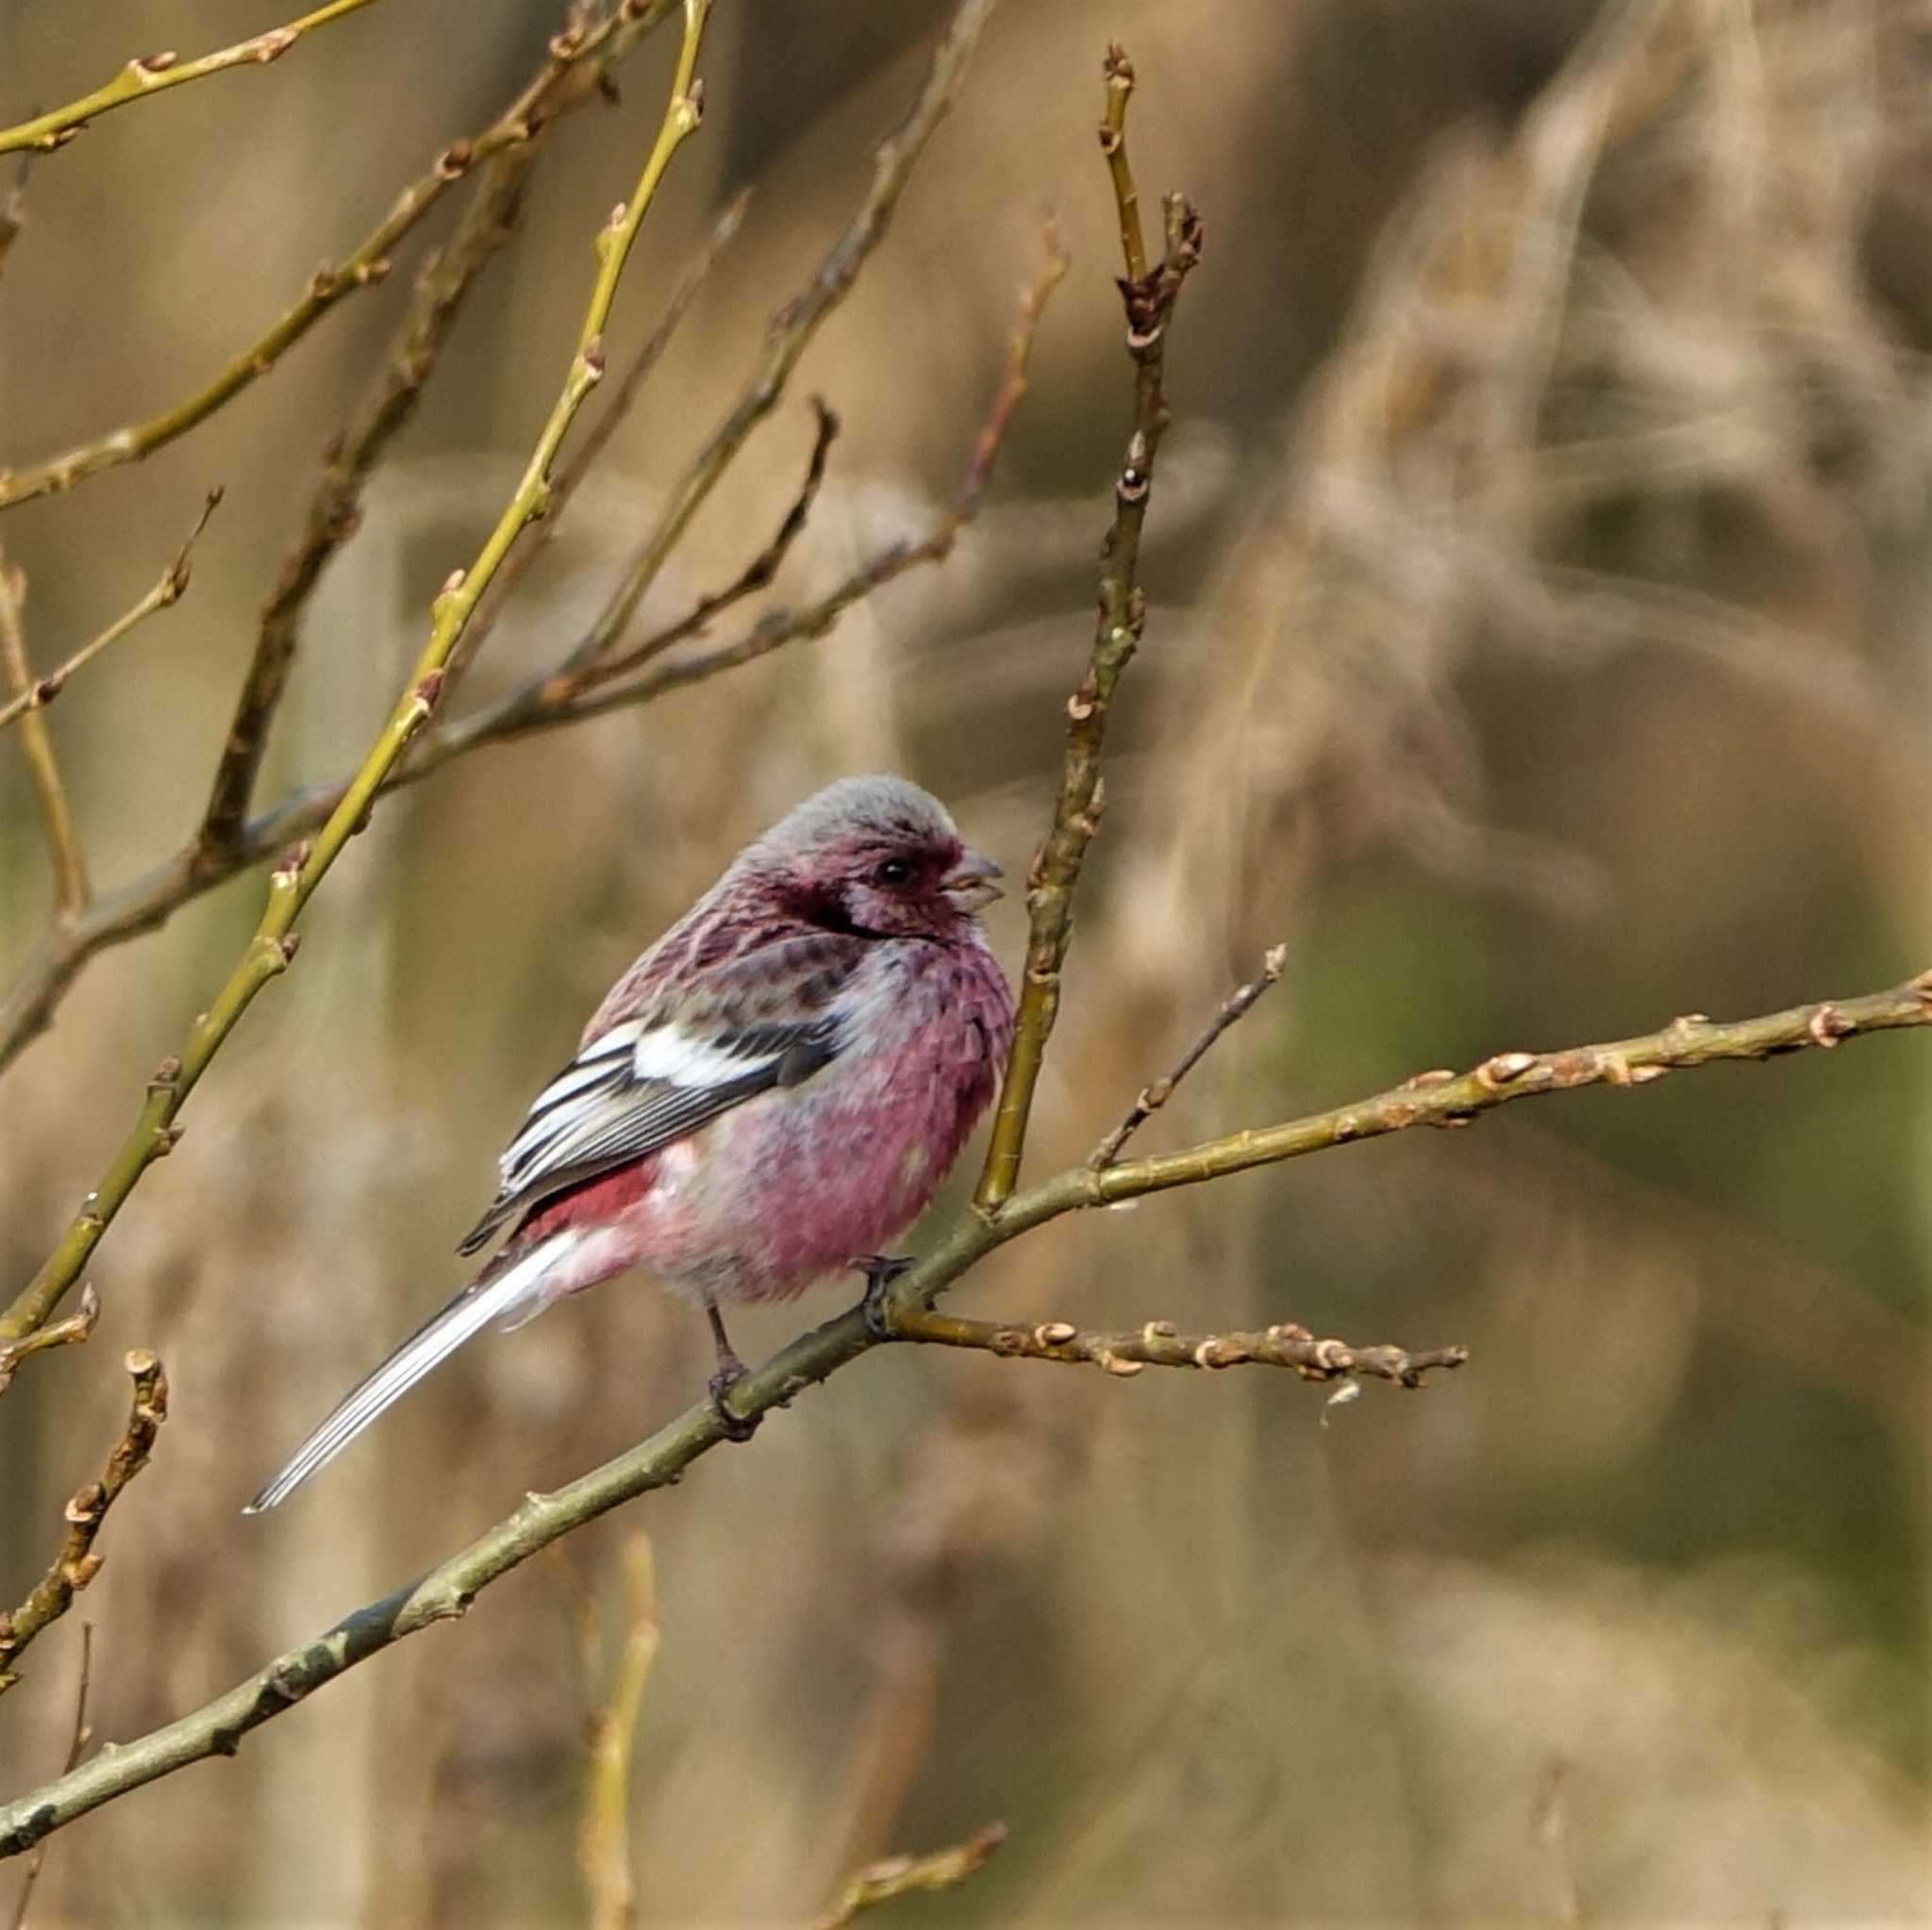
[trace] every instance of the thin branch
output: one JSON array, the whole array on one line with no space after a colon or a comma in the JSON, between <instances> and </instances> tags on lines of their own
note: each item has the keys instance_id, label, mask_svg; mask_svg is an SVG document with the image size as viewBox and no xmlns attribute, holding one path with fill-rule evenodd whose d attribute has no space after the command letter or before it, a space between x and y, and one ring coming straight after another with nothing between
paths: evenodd
<instances>
[{"instance_id":1,"label":"thin branch","mask_svg":"<svg viewBox=\"0 0 1932 1930\"><path fill-rule=\"evenodd\" d=\"M427 262L392 343L371 388L329 445L297 540L283 559L274 590L262 609L256 647L236 707L199 835L203 851L220 851L235 842L247 815L275 715L288 683L306 607L329 562L358 527L363 485L387 448L408 422L468 294L484 269L513 236L547 122L526 141L494 155L447 247Z\"/></svg>"},{"instance_id":2,"label":"thin branch","mask_svg":"<svg viewBox=\"0 0 1932 1930\"><path fill-rule=\"evenodd\" d=\"M54 889L57 931L71 927L86 907L90 894L86 862L46 719L28 713L22 728L23 750L39 802L47 841ZM0 664L17 702L30 695L35 686L22 615L26 588L25 574L0 552Z\"/></svg>"},{"instance_id":3,"label":"thin branch","mask_svg":"<svg viewBox=\"0 0 1932 1930\"><path fill-rule=\"evenodd\" d=\"M550 508L543 521L508 559L478 608L450 666L453 684L490 633L522 579L558 536L562 518L583 479L602 455L616 429L627 418L646 382L719 258L738 234L752 194L748 189L739 191L719 214L704 245L685 268L658 321L632 358L607 405L579 440L576 449L554 477Z\"/></svg>"},{"instance_id":4,"label":"thin branch","mask_svg":"<svg viewBox=\"0 0 1932 1930\"><path fill-rule=\"evenodd\" d=\"M739 398L692 460L591 630L566 659L564 671L575 673L594 662L619 641L671 551L756 426L781 400L791 374L822 324L847 296L867 258L882 240L901 194L927 142L959 93L967 65L996 0L962 0L935 51L924 84L903 123L877 148L872 183L860 208L802 292L781 308L770 326L761 361Z\"/></svg>"},{"instance_id":5,"label":"thin branch","mask_svg":"<svg viewBox=\"0 0 1932 1930\"><path fill-rule=\"evenodd\" d=\"M1171 1073L1142 1090L1131 1109L1092 1153L1088 1163L1096 1169L1113 1165L1129 1137L1170 1099L1174 1091L1224 1033L1234 1024L1279 980L1285 966L1287 947L1277 945L1265 954L1261 973L1240 988L1224 1002L1206 1029Z\"/></svg>"},{"instance_id":6,"label":"thin branch","mask_svg":"<svg viewBox=\"0 0 1932 1930\"><path fill-rule=\"evenodd\" d=\"M36 465L0 473L0 508L64 490L106 469L140 459L188 432L272 369L283 354L341 299L387 276L393 250L472 167L507 148L529 141L540 125L593 95L602 77L646 33L672 10L674 0L625 0L594 28L571 27L551 40L546 65L495 121L475 138L454 141L440 154L426 173L404 190L385 217L340 264L317 269L303 294L256 341L243 349L196 392L160 414L80 444Z\"/></svg>"},{"instance_id":7,"label":"thin branch","mask_svg":"<svg viewBox=\"0 0 1932 1930\"><path fill-rule=\"evenodd\" d=\"M1158 451L1169 421L1163 385L1166 341L1183 283L1199 258L1203 230L1191 205L1180 194L1166 197L1164 257L1147 270L1123 128L1132 72L1119 47L1109 46L1106 63L1108 113L1102 133L1114 185L1126 272L1121 286L1127 325L1126 344L1135 371L1134 425L1115 489L1115 513L1101 550L1096 633L1087 675L1068 704L1068 741L1053 824L1028 873L1029 939L1011 1048L974 1204L982 1213L996 1213L1018 1185L1028 1120L1048 1039L1058 1015L1060 973L1072 934L1072 903L1088 847L1097 830L1102 803L1100 758L1110 705L1121 675L1138 647L1144 620L1144 596L1138 581L1139 553Z\"/></svg>"},{"instance_id":8,"label":"thin branch","mask_svg":"<svg viewBox=\"0 0 1932 1930\"><path fill-rule=\"evenodd\" d=\"M111 1452L101 1479L81 1489L65 1506L67 1531L58 1556L21 1606L9 1614L0 1614L0 1695L21 1679L13 1665L38 1634L69 1610L75 1595L92 1583L104 1560L92 1548L111 1504L146 1464L168 1408L168 1383L158 1359L144 1349L126 1354L124 1363L134 1383L131 1410L124 1434Z\"/></svg>"},{"instance_id":9,"label":"thin branch","mask_svg":"<svg viewBox=\"0 0 1932 1930\"><path fill-rule=\"evenodd\" d=\"M190 584L192 552L225 493L219 485L208 491L192 529L157 583L134 606L49 674L35 680L0 709L0 730L52 703L62 691L73 675L151 615L178 602Z\"/></svg>"},{"instance_id":10,"label":"thin branch","mask_svg":"<svg viewBox=\"0 0 1932 1930\"><path fill-rule=\"evenodd\" d=\"M674 154L699 124L703 93L693 71L711 0L685 0L684 36L670 102L632 198L616 208L595 241L599 267L566 378L520 482L469 570L454 573L435 601L430 634L403 693L349 787L312 843L291 853L272 875L266 909L238 965L208 1008L192 1025L180 1056L164 1061L148 1086L148 1096L137 1124L39 1273L0 1317L0 1341L30 1332L51 1315L149 1165L171 1150L178 1136L175 1116L257 993L291 963L298 943L293 922L351 838L363 824L375 794L437 704L447 660L482 593L523 528L544 511L555 456L581 405L603 374L603 332L640 226Z\"/></svg>"},{"instance_id":11,"label":"thin branch","mask_svg":"<svg viewBox=\"0 0 1932 1930\"><path fill-rule=\"evenodd\" d=\"M829 451L841 429L840 419L818 395L810 398L815 419L814 440L805 478L769 543L724 590L702 596L687 613L621 655L589 665L581 680L581 688L608 682L635 671L680 642L703 634L711 621L724 610L769 587L806 524L823 483Z\"/></svg>"},{"instance_id":12,"label":"thin branch","mask_svg":"<svg viewBox=\"0 0 1932 1930\"><path fill-rule=\"evenodd\" d=\"M635 1919L636 1885L629 1846L630 1769L642 1694L659 1646L652 1553L648 1538L641 1530L628 1537L623 1550L626 1608L624 1637L608 1704L591 1718L586 1806L578 1849L593 1930L625 1930Z\"/></svg>"},{"instance_id":13,"label":"thin branch","mask_svg":"<svg viewBox=\"0 0 1932 1930\"><path fill-rule=\"evenodd\" d=\"M84 96L17 125L0 130L0 154L23 150L52 151L75 138L98 115L176 86L240 66L269 64L290 50L304 35L371 4L371 0L334 0L295 21L184 63L171 51L131 58L110 81Z\"/></svg>"},{"instance_id":14,"label":"thin branch","mask_svg":"<svg viewBox=\"0 0 1932 1930\"><path fill-rule=\"evenodd\" d=\"M1319 1339L1298 1323L1279 1323L1260 1332L1203 1335L1182 1334L1172 1322L1154 1320L1130 1332L1091 1333L1058 1321L1020 1327L942 1314L914 1306L893 1315L893 1339L989 1352L1006 1357L1095 1365L1119 1377L1133 1377L1151 1366L1216 1370L1248 1362L1290 1369L1307 1381L1329 1381L1367 1375L1414 1389L1427 1371L1459 1368L1469 1357L1465 1346L1412 1351L1388 1344L1357 1345L1334 1339Z\"/></svg>"},{"instance_id":15,"label":"thin branch","mask_svg":"<svg viewBox=\"0 0 1932 1930\"><path fill-rule=\"evenodd\" d=\"M63 1773L74 1771L93 1733L87 1718L92 1672L93 1624L83 1622L81 1655L77 1680L75 1716L69 1748L64 1761ZM12 1930L25 1930L31 1900L45 1860L46 1845L36 1848L29 1860L14 1911Z\"/></svg>"},{"instance_id":16,"label":"thin branch","mask_svg":"<svg viewBox=\"0 0 1932 1930\"><path fill-rule=\"evenodd\" d=\"M22 1360L31 1354L60 1346L82 1343L92 1337L100 1313L100 1301L91 1283L83 1283L76 1313L42 1327L17 1341L0 1345L0 1395L8 1390Z\"/></svg>"},{"instance_id":17,"label":"thin branch","mask_svg":"<svg viewBox=\"0 0 1932 1930\"><path fill-rule=\"evenodd\" d=\"M26 224L26 191L29 177L30 157L23 155L13 183L0 199L0 264L4 264L6 258Z\"/></svg>"},{"instance_id":18,"label":"thin branch","mask_svg":"<svg viewBox=\"0 0 1932 1930\"><path fill-rule=\"evenodd\" d=\"M862 1912L904 1895L952 1888L976 1873L1006 1842L1009 1832L1003 1822L988 1824L963 1842L921 1857L902 1855L885 1859L858 1872L848 1882L835 1905L818 1923L815 1930L841 1930Z\"/></svg>"},{"instance_id":19,"label":"thin branch","mask_svg":"<svg viewBox=\"0 0 1932 1930\"><path fill-rule=\"evenodd\" d=\"M1932 1025L1932 970L1892 990L1725 1023L1691 1016L1646 1036L1545 1055L1504 1054L1462 1076L1430 1073L1371 1098L1284 1124L1237 1133L1172 1154L1119 1163L1107 1169L1073 1168L1011 1197L996 1219L968 1209L942 1232L934 1249L888 1289L885 1319L924 1308L997 1247L1066 1214L1426 1123L1449 1123L1516 1099L1598 1083L1637 1087L1671 1071L1734 1059L1761 1059L1890 1029ZM512 1514L420 1579L353 1613L319 1637L285 1654L201 1708L0 1807L0 1856L22 1853L80 1816L198 1760L236 1752L242 1737L385 1648L438 1622L462 1615L484 1588L573 1530L636 1497L679 1481L692 1465L729 1437L724 1415L707 1398L629 1451L554 1493L527 1496ZM857 1306L795 1339L734 1387L727 1402L736 1421L761 1418L883 1344Z\"/></svg>"}]
</instances>

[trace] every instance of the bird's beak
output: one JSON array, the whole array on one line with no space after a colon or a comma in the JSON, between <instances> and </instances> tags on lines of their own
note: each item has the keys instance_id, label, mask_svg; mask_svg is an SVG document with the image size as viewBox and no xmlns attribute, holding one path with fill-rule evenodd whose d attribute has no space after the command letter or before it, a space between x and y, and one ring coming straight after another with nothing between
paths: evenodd
<instances>
[{"instance_id":1,"label":"bird's beak","mask_svg":"<svg viewBox=\"0 0 1932 1930\"><path fill-rule=\"evenodd\" d=\"M963 854L961 859L941 882L941 890L960 910L972 912L1002 897L1004 893L991 881L1004 875L1000 866L989 857L969 850Z\"/></svg>"}]
</instances>

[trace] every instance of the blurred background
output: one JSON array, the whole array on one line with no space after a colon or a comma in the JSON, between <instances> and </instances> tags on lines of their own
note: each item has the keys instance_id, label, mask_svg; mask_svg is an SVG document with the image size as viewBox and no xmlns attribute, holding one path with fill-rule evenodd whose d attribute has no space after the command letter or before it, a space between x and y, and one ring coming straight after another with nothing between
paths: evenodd
<instances>
[{"instance_id":1,"label":"blurred background","mask_svg":"<svg viewBox=\"0 0 1932 1930\"><path fill-rule=\"evenodd\" d=\"M232 1682L681 1409L709 1370L703 1324L644 1278L613 1283L434 1379L290 1506L262 1521L239 1506L339 1391L460 1282L451 1248L493 1187L493 1159L610 979L753 832L841 773L898 769L933 787L971 838L1022 870L1048 818L1065 693L1091 637L1092 563L1128 419L1116 237L1094 127L1106 42L1125 42L1140 73L1129 146L1145 194L1185 186L1208 224L1168 357L1175 427L1150 524L1147 640L1115 713L1108 799L1030 1147L1033 1173L1083 1156L1272 943L1283 982L1144 1135L1147 1148L1365 1095L1427 1067L1886 987L1932 962L1932 15L1921 0L1147 0L1008 6L996 17L895 226L654 591L648 620L731 579L794 493L819 391L843 417L824 494L772 593L797 601L923 530L964 476L1044 214L1057 214L1074 269L1045 320L991 500L944 565L850 611L834 633L692 690L453 763L381 808L311 910L298 966L248 1014L90 1276L106 1304L92 1345L37 1361L0 1406L0 1600L45 1566L66 1496L98 1470L126 1405L121 1353L157 1350L175 1391L153 1465L102 1538L108 1562L25 1660L0 1732L9 1796L58 1769L71 1724L81 1622L94 1622L93 1722L128 1739ZM908 1923L1922 1920L1926 1913L1928 1055L1911 1037L1509 1109L1471 1132L1418 1133L1058 1223L998 1254L957 1295L961 1310L1198 1329L1296 1320L1357 1341L1467 1343L1473 1362L1423 1392L1321 1390L1264 1371L1130 1381L905 1349L862 1364L213 1763L192 1769L56 1837L33 1910L38 1923L418 1923L575 1921L587 1717L608 1694L626 1538L648 1532L662 1648L644 1694L629 1820L642 1921L808 1922L845 1870L1006 1820L1013 1835L968 1887L895 1907ZM440 146L486 124L538 66L560 8L412 0L108 119L39 165L0 280L0 462L32 462L189 393L341 256ZM397 252L396 273L329 317L213 421L140 464L0 517L42 670L136 600L224 482L186 600L79 676L49 716L98 884L140 873L191 831L317 458L369 378L467 188ZM619 301L616 337L640 340L726 198L755 191L741 233L463 687L470 703L560 656L847 219L950 9L930 0L728 0L702 61L709 112L676 162ZM543 145L522 231L466 310L310 613L262 800L360 757L420 643L429 597L469 557L526 458L583 312L588 245L655 128L675 42L660 33ZM0 1278L9 1295L42 1258L133 1118L143 1079L225 974L260 907L258 872L93 963L0 1085ZM275 23L262 0L16 0L0 13L0 119L95 86L131 53L199 51ZM52 906L19 733L0 741L0 964L16 967ZM749 1355L836 1308L844 1289L739 1319Z\"/></svg>"}]
</instances>

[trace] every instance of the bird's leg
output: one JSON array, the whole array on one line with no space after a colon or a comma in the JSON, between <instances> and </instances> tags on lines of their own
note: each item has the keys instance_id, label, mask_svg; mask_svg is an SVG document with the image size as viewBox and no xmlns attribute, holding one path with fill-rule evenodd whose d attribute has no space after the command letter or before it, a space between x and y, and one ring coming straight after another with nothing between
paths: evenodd
<instances>
[{"instance_id":1,"label":"bird's leg","mask_svg":"<svg viewBox=\"0 0 1932 1930\"><path fill-rule=\"evenodd\" d=\"M733 1387L747 1375L748 1371L729 1341L717 1305L708 1302L706 1308L718 1355L718 1367L707 1384L709 1404L727 1438L736 1442L747 1441L757 1430L761 1416L745 1417L733 1413L725 1403L725 1397Z\"/></svg>"},{"instance_id":2,"label":"bird's leg","mask_svg":"<svg viewBox=\"0 0 1932 1930\"><path fill-rule=\"evenodd\" d=\"M852 1264L864 1274L867 1283L860 1308L868 1330L874 1339L884 1342L897 1338L891 1325L886 1298L888 1289L915 1264L913 1256L892 1256L873 1255L857 1256Z\"/></svg>"}]
</instances>

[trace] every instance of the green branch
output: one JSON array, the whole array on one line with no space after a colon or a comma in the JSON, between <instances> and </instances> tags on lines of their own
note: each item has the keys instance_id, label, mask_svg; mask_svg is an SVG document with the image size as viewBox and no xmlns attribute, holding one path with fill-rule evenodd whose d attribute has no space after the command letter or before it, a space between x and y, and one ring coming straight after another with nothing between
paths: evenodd
<instances>
[{"instance_id":1,"label":"green branch","mask_svg":"<svg viewBox=\"0 0 1932 1930\"><path fill-rule=\"evenodd\" d=\"M1644 1086L1667 1072L1733 1059L1762 1059L1889 1029L1932 1024L1932 971L1893 990L1724 1023L1690 1016L1649 1035L1548 1054L1499 1054L1461 1076L1433 1072L1349 1106L1105 1168L1074 1168L1011 1197L995 1219L968 1209L942 1233L937 1246L889 1289L888 1317L918 1312L1001 1245L1063 1215L1425 1124L1449 1124L1522 1098L1591 1085ZM567 1534L628 1501L675 1482L726 1438L724 1417L706 1399L632 1449L554 1493L530 1495L504 1521L425 1575L283 1655L203 1707L0 1807L0 1856L20 1854L76 1818L194 1762L235 1752L244 1736L382 1650L433 1623L462 1615L482 1589ZM741 1419L759 1419L881 1345L857 1306L796 1339L733 1388L729 1406Z\"/></svg>"},{"instance_id":2,"label":"green branch","mask_svg":"<svg viewBox=\"0 0 1932 1930\"><path fill-rule=\"evenodd\" d=\"M239 66L269 64L290 50L302 36L371 4L373 0L334 0L289 24L263 32L227 47L183 63L172 51L131 58L110 81L84 96L15 126L0 129L0 154L23 150L52 151L75 138L98 115L180 85Z\"/></svg>"},{"instance_id":3,"label":"green branch","mask_svg":"<svg viewBox=\"0 0 1932 1930\"><path fill-rule=\"evenodd\" d=\"M685 31L671 99L633 196L615 210L597 239L598 272L565 381L516 490L469 570L455 572L435 602L430 636L381 734L311 845L292 851L272 876L267 907L242 959L208 1009L192 1028L181 1054L158 1069L139 1121L42 1268L0 1318L0 1341L17 1339L46 1320L76 1279L108 1225L152 1162L171 1150L180 1132L174 1120L255 995L291 962L297 947L294 920L366 816L379 787L436 707L447 660L485 589L525 525L544 513L550 468L579 407L604 373L603 335L622 273L645 213L675 150L699 124L702 94L693 69L711 0L684 0Z\"/></svg>"}]
</instances>

